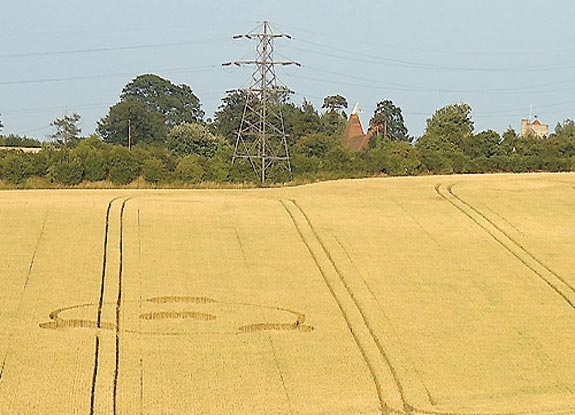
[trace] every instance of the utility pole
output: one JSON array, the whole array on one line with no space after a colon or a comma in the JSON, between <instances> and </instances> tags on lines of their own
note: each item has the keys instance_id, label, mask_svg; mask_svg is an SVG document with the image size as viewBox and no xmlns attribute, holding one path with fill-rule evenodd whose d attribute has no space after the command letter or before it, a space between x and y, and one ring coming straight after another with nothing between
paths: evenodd
<instances>
[{"instance_id":1,"label":"utility pole","mask_svg":"<svg viewBox=\"0 0 575 415\"><path fill-rule=\"evenodd\" d=\"M128 148L130 152L131 150L131 144L132 140L131 133L131 119L128 119Z\"/></svg>"},{"instance_id":2,"label":"utility pole","mask_svg":"<svg viewBox=\"0 0 575 415\"><path fill-rule=\"evenodd\" d=\"M298 62L277 60L274 59L275 40L281 38L293 39L290 35L281 33L274 33L268 21L264 21L260 27L247 34L234 36L233 39L248 39L257 41L256 51L257 55L256 60L243 60L224 63L223 66L253 66L252 82L250 87L241 91L245 97L246 101L236 141L232 163L245 162L250 164L261 185L265 185L271 174L292 179L292 170L281 106L283 100L287 94L291 92L288 88L279 86L275 70L276 66L288 66L292 65L301 66Z\"/></svg>"},{"instance_id":3,"label":"utility pole","mask_svg":"<svg viewBox=\"0 0 575 415\"><path fill-rule=\"evenodd\" d=\"M387 128L388 124L388 122L386 118L384 121L384 139L385 139L389 138L387 137L388 127Z\"/></svg>"}]
</instances>

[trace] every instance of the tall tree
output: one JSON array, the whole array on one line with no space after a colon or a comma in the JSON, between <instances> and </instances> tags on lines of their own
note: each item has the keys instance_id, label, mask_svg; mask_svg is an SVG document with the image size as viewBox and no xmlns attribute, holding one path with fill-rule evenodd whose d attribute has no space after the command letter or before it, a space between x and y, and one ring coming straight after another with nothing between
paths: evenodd
<instances>
[{"instance_id":1,"label":"tall tree","mask_svg":"<svg viewBox=\"0 0 575 415\"><path fill-rule=\"evenodd\" d=\"M157 112L163 115L166 125L170 128L185 122L189 123L201 121L205 114L201 107L199 99L188 85L176 85L168 80L152 74L146 74L137 77L125 86L120 97L122 101L135 101L140 102L146 106L149 110Z\"/></svg>"},{"instance_id":2,"label":"tall tree","mask_svg":"<svg viewBox=\"0 0 575 415\"><path fill-rule=\"evenodd\" d=\"M223 99L215 115L213 126L216 133L226 138L230 144L234 145L237 138L238 130L239 130L248 94L245 91L237 90L228 93Z\"/></svg>"},{"instance_id":3,"label":"tall tree","mask_svg":"<svg viewBox=\"0 0 575 415\"><path fill-rule=\"evenodd\" d=\"M0 120L0 132L1 132L4 126L3 125L1 119Z\"/></svg>"},{"instance_id":4,"label":"tall tree","mask_svg":"<svg viewBox=\"0 0 575 415\"><path fill-rule=\"evenodd\" d=\"M230 144L235 145L238 133L243 117L247 117L248 123L258 123L258 116L252 111L244 112L247 100L250 100L250 104L252 108L258 108L259 104L255 96L244 90L236 90L230 92L223 98L219 107L215 114L214 121L212 126L216 134L224 137ZM289 103L290 95L290 91L282 88L276 91L275 98L270 100L277 105L281 105L282 112L285 120L287 116L286 111L289 113L293 104ZM270 107L275 104L269 103ZM288 124L286 120L286 129Z\"/></svg>"},{"instance_id":5,"label":"tall tree","mask_svg":"<svg viewBox=\"0 0 575 415\"><path fill-rule=\"evenodd\" d=\"M471 158L477 158L482 157L489 158L496 155L499 155L499 145L501 141L501 136L496 132L492 130L487 130L478 134L466 136L463 142L463 150L465 154Z\"/></svg>"},{"instance_id":6,"label":"tall tree","mask_svg":"<svg viewBox=\"0 0 575 415\"><path fill-rule=\"evenodd\" d=\"M562 123L558 123L555 129L555 135L559 137L571 138L575 138L575 121L571 120L572 119L567 119Z\"/></svg>"},{"instance_id":7,"label":"tall tree","mask_svg":"<svg viewBox=\"0 0 575 415\"><path fill-rule=\"evenodd\" d=\"M384 138L397 141L412 141L408 135L408 130L405 124L401 108L397 106L390 100L383 100L378 103L374 112L374 114L370 121L370 128L378 135L382 135Z\"/></svg>"},{"instance_id":8,"label":"tall tree","mask_svg":"<svg viewBox=\"0 0 575 415\"><path fill-rule=\"evenodd\" d=\"M320 115L311 102L304 98L301 106L298 106L293 103L287 103L282 106L282 110L286 131L288 135L288 142L292 144L296 143L299 139L312 134L320 133L322 129Z\"/></svg>"},{"instance_id":9,"label":"tall tree","mask_svg":"<svg viewBox=\"0 0 575 415\"><path fill-rule=\"evenodd\" d=\"M227 143L223 137L213 135L206 126L197 123L195 124L182 124L173 128L168 135L167 143L167 147L179 156L198 155L208 159L213 158L219 149L227 145Z\"/></svg>"},{"instance_id":10,"label":"tall tree","mask_svg":"<svg viewBox=\"0 0 575 415\"><path fill-rule=\"evenodd\" d=\"M427 121L425 135L444 139L460 148L463 148L463 143L469 136L473 134L474 128L474 123L471 117L472 108L467 104L463 103L447 105L436 111L434 115Z\"/></svg>"},{"instance_id":11,"label":"tall tree","mask_svg":"<svg viewBox=\"0 0 575 415\"><path fill-rule=\"evenodd\" d=\"M50 135L49 137L66 146L72 141L78 140L82 129L78 125L81 118L79 114L75 113L71 115L66 115L53 121L50 125L55 128L55 132Z\"/></svg>"},{"instance_id":12,"label":"tall tree","mask_svg":"<svg viewBox=\"0 0 575 415\"><path fill-rule=\"evenodd\" d=\"M341 113L348 108L348 102L346 98L340 95L332 95L324 98L322 108L327 110L329 112L333 111Z\"/></svg>"},{"instance_id":13,"label":"tall tree","mask_svg":"<svg viewBox=\"0 0 575 415\"><path fill-rule=\"evenodd\" d=\"M111 107L108 114L98 122L97 131L106 143L117 144L125 146L137 144L138 142L153 143L165 143L168 130L164 122L164 118L161 113L150 109L144 104L140 102L131 100L118 103Z\"/></svg>"}]
</instances>

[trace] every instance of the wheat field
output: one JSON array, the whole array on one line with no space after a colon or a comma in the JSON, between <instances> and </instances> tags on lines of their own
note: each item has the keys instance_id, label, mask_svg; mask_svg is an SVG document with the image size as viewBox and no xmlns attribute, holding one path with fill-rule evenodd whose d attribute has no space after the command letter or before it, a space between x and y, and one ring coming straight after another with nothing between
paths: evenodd
<instances>
[{"instance_id":1,"label":"wheat field","mask_svg":"<svg viewBox=\"0 0 575 415\"><path fill-rule=\"evenodd\" d=\"M350 180L279 189L158 191L7 191L0 194L0 415L29 414L376 414L483 415L575 414L575 174L533 174L527 175L464 176Z\"/></svg>"}]
</instances>

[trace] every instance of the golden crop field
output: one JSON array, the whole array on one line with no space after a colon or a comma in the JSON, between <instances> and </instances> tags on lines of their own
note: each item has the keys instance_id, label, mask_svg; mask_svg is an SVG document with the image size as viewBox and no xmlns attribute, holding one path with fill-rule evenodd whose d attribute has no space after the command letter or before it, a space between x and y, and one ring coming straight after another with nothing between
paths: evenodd
<instances>
[{"instance_id":1,"label":"golden crop field","mask_svg":"<svg viewBox=\"0 0 575 415\"><path fill-rule=\"evenodd\" d=\"M8 191L0 193L0 415L39 414L303 414L556 415L575 412L575 174L535 174L351 180L289 188L257 190L124 191Z\"/></svg>"}]
</instances>

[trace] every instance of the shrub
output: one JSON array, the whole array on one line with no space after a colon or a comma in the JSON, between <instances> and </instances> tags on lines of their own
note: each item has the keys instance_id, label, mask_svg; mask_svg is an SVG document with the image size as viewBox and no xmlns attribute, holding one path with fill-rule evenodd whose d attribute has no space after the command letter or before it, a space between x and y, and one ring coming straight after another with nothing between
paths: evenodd
<instances>
[{"instance_id":1,"label":"shrub","mask_svg":"<svg viewBox=\"0 0 575 415\"><path fill-rule=\"evenodd\" d=\"M179 156L194 155L198 155L209 159L215 156L218 150L228 145L223 137L214 136L204 125L195 123L193 124L182 124L173 128L168 135L167 144L169 149Z\"/></svg>"},{"instance_id":2,"label":"shrub","mask_svg":"<svg viewBox=\"0 0 575 415\"><path fill-rule=\"evenodd\" d=\"M2 180L6 181L7 183L14 184L19 184L23 182L26 178L26 172L24 160L24 154L20 152L10 151L5 156L1 162L1 167L0 171Z\"/></svg>"},{"instance_id":3,"label":"shrub","mask_svg":"<svg viewBox=\"0 0 575 415\"><path fill-rule=\"evenodd\" d=\"M177 179L188 183L197 183L201 182L204 174L204 170L201 164L201 158L196 155L191 155L185 157L181 159L176 168L175 174Z\"/></svg>"},{"instance_id":4,"label":"shrub","mask_svg":"<svg viewBox=\"0 0 575 415\"><path fill-rule=\"evenodd\" d=\"M125 185L130 183L138 177L139 173L139 167L137 162L128 149L118 146L114 146L110 152L110 158L109 162L110 168L108 176L112 183L119 185Z\"/></svg>"},{"instance_id":5,"label":"shrub","mask_svg":"<svg viewBox=\"0 0 575 415\"><path fill-rule=\"evenodd\" d=\"M160 160L152 158L145 160L142 168L142 172L144 179L148 182L152 183L157 184L163 180L164 180L165 176L164 166Z\"/></svg>"},{"instance_id":6,"label":"shrub","mask_svg":"<svg viewBox=\"0 0 575 415\"><path fill-rule=\"evenodd\" d=\"M66 153L61 159L54 162L49 168L49 173L52 180L64 185L78 185L82 180L84 171L82 163L79 157Z\"/></svg>"}]
</instances>

